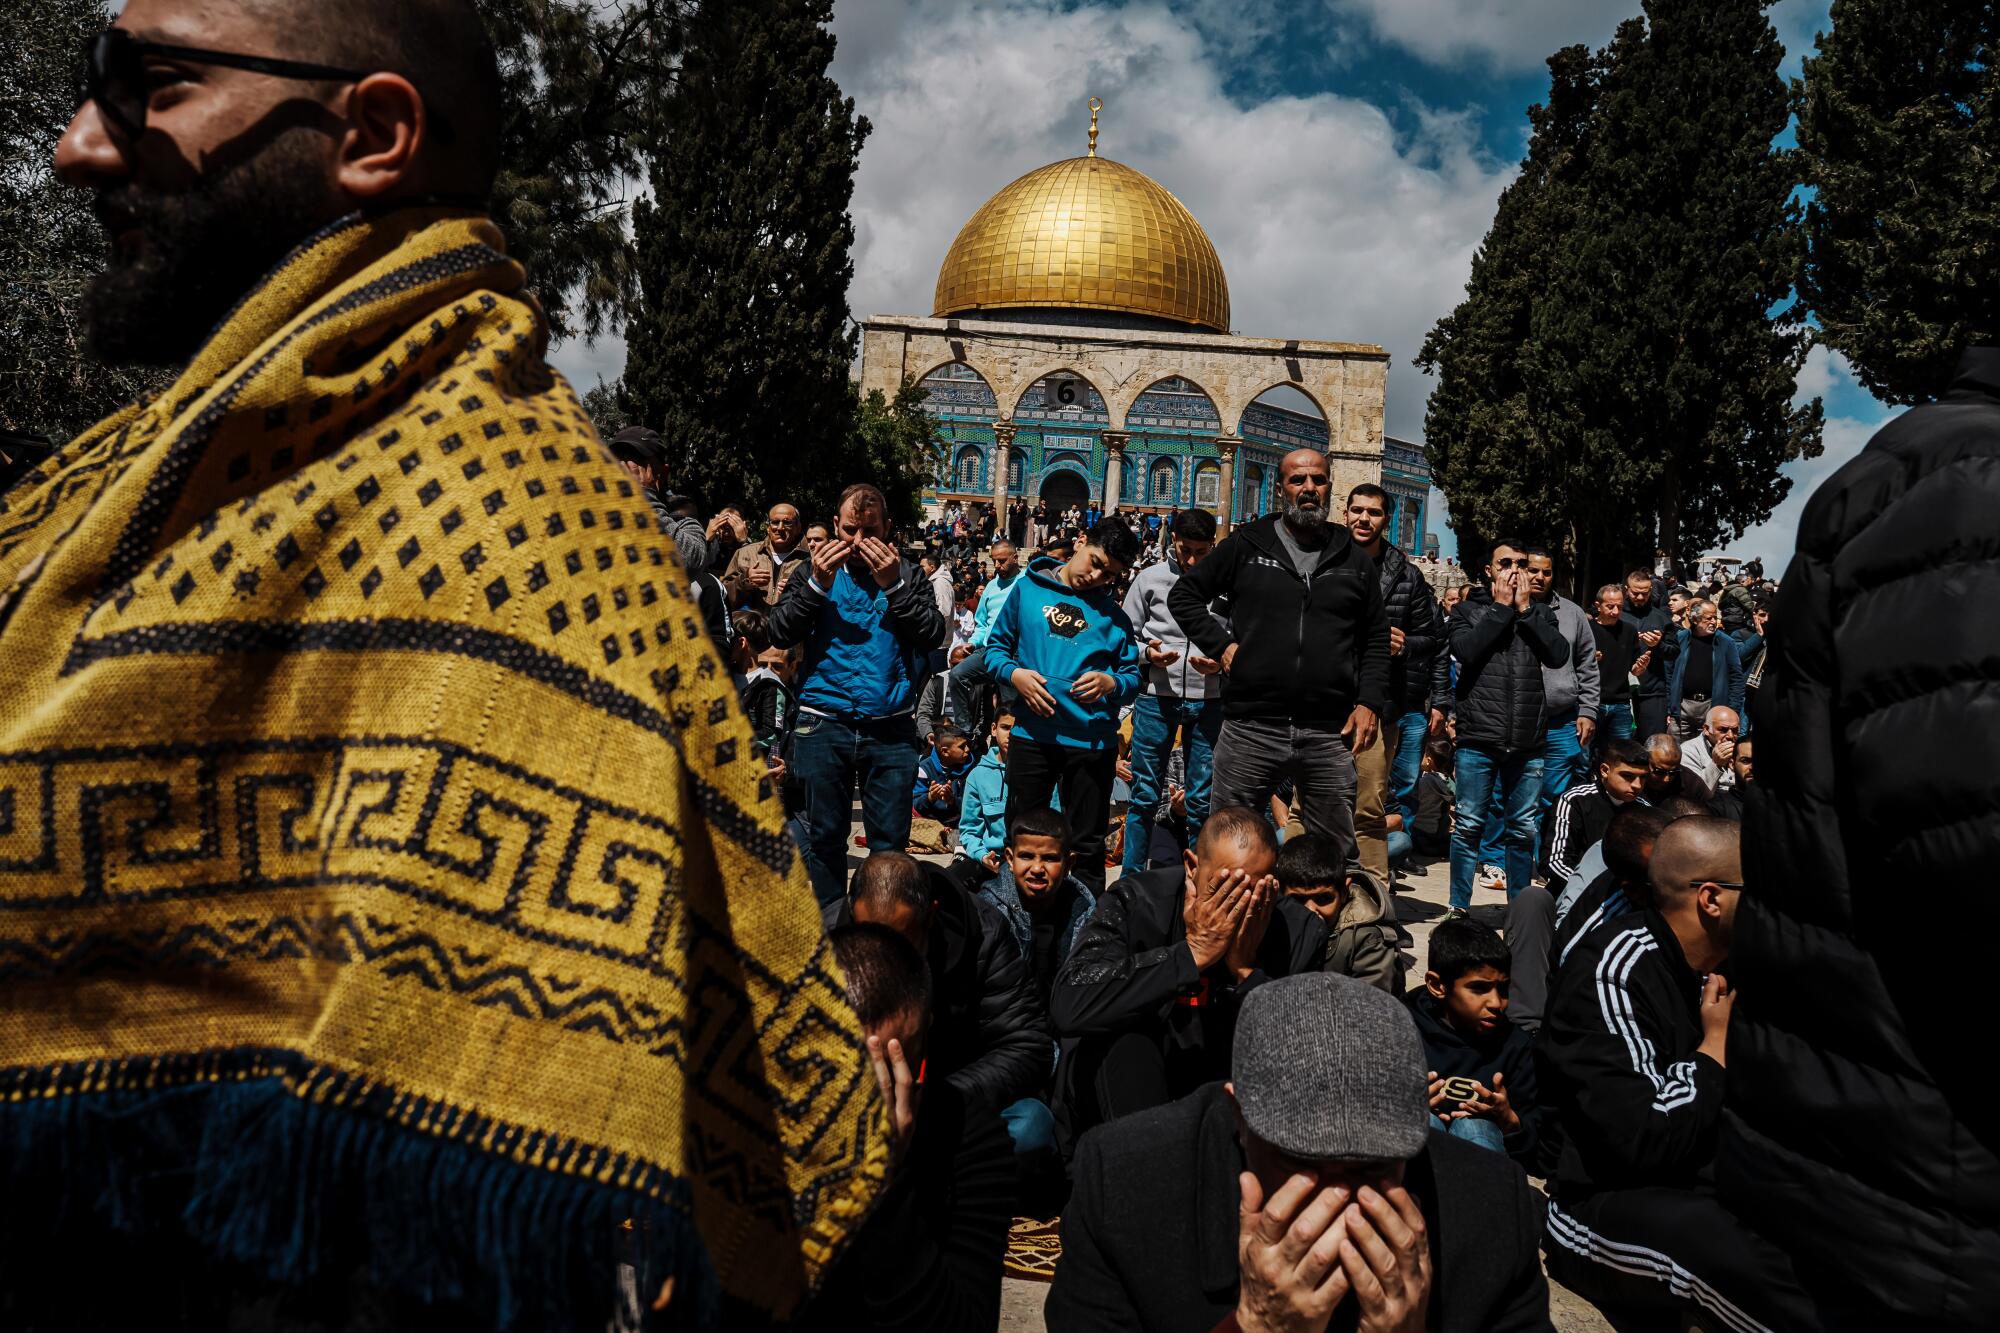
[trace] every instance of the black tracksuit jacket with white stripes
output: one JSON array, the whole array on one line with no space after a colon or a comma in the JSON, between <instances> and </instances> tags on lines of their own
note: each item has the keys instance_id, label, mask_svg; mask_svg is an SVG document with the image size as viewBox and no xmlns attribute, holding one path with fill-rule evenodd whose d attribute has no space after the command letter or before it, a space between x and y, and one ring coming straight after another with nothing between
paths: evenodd
<instances>
[{"instance_id":1,"label":"black tracksuit jacket with white stripes","mask_svg":"<svg viewBox=\"0 0 2000 1333\"><path fill-rule=\"evenodd\" d=\"M1581 1199L1594 1191L1647 1185L1692 1186L1710 1173L1723 1103L1724 1067L1697 1050L1703 1038L1699 1009L1703 978L1689 967L1676 937L1657 913L1637 910L1601 922L1579 940L1562 967L1538 1036L1537 1059L1544 1105L1557 1107L1565 1145L1553 1183L1558 1199Z\"/></svg>"}]
</instances>

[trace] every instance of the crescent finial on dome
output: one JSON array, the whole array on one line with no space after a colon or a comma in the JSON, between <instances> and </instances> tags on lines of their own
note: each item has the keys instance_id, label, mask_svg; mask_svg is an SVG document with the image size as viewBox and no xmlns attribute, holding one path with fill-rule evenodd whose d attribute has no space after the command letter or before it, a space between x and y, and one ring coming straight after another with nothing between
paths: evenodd
<instances>
[{"instance_id":1,"label":"crescent finial on dome","mask_svg":"<svg viewBox=\"0 0 2000 1333\"><path fill-rule=\"evenodd\" d=\"M1089 142L1087 156L1094 158L1097 154L1097 142L1099 135L1099 113L1104 105L1099 97L1091 96L1088 101L1091 117L1090 126L1088 134Z\"/></svg>"}]
</instances>

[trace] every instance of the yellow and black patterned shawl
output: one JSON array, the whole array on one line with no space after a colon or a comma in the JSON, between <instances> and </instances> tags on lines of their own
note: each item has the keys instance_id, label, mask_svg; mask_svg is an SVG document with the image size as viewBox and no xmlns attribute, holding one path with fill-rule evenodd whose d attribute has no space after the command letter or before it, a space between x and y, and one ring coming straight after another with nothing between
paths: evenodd
<instances>
[{"instance_id":1,"label":"yellow and black patterned shawl","mask_svg":"<svg viewBox=\"0 0 2000 1333\"><path fill-rule=\"evenodd\" d=\"M712 1315L734 1300L780 1315L797 1304L867 1211L888 1166L880 1104L808 891L725 670L701 632L673 547L545 358L542 316L488 220L447 210L415 209L330 226L251 292L172 388L72 441L0 501L0 1151L0 1210L86 1246L93 1226L166 1228L280 1281L308 1280L345 1255L372 1281L484 1311L489 1326L588 1327L610 1307L615 1230L636 1237L647 1293L677 1274L676 1307Z\"/></svg>"}]
</instances>

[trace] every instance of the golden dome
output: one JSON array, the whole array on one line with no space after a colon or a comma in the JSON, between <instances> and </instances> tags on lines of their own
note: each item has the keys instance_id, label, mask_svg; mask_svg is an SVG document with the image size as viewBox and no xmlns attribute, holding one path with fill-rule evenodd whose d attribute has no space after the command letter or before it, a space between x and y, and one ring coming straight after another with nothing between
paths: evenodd
<instances>
[{"instance_id":1,"label":"golden dome","mask_svg":"<svg viewBox=\"0 0 2000 1333\"><path fill-rule=\"evenodd\" d=\"M1048 164L1019 178L995 194L966 223L947 254L936 285L935 316L1005 308L1078 308L1139 314L1228 333L1230 308L1226 278L1212 242L1186 207L1161 185L1134 169L1094 154L1095 118L1093 114L1093 154Z\"/></svg>"}]
</instances>

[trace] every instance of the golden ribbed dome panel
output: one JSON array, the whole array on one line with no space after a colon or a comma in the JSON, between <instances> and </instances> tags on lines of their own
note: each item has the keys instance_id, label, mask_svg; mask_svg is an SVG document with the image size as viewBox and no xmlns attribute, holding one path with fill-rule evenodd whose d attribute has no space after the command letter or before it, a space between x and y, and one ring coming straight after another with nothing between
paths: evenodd
<instances>
[{"instance_id":1,"label":"golden ribbed dome panel","mask_svg":"<svg viewBox=\"0 0 2000 1333\"><path fill-rule=\"evenodd\" d=\"M1226 278L1213 244L1189 211L1166 189L1136 170L1105 158L1079 157L1050 164L1017 179L988 200L965 225L946 256L937 284L934 315L943 316L1000 308L1082 308L1148 315L1228 332L1230 307Z\"/></svg>"}]
</instances>

